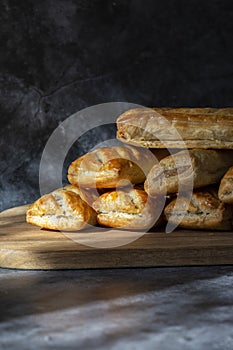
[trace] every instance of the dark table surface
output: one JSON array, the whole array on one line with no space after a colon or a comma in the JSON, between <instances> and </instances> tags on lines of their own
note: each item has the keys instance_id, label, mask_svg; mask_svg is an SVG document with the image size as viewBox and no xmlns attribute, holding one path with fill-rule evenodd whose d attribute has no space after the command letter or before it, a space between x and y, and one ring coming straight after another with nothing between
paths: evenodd
<instances>
[{"instance_id":1,"label":"dark table surface","mask_svg":"<svg viewBox=\"0 0 233 350\"><path fill-rule=\"evenodd\" d=\"M190 267L166 268L87 270L65 271L20 271L4 269L0 270L1 321L0 326L0 349L61 349L65 348L86 349L180 349L210 349L233 350L233 266L214 266L212 267Z\"/></svg>"}]
</instances>

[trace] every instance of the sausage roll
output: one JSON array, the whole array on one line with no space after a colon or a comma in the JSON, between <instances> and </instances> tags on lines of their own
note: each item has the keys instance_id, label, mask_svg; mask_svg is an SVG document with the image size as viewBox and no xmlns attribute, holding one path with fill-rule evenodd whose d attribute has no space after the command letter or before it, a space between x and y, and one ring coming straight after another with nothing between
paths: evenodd
<instances>
[{"instance_id":1,"label":"sausage roll","mask_svg":"<svg viewBox=\"0 0 233 350\"><path fill-rule=\"evenodd\" d=\"M156 162L154 155L149 151L142 148L138 148L126 146L116 146L111 148L103 148L97 149L92 152L88 153L77 159L71 164L68 170L68 179L70 183L79 187L96 188L115 188L115 187L128 185L129 183L134 184L140 183L145 181L146 176L151 168Z\"/></svg>"},{"instance_id":2,"label":"sausage roll","mask_svg":"<svg viewBox=\"0 0 233 350\"><path fill-rule=\"evenodd\" d=\"M191 150L184 150L163 159L157 164L152 167L145 182L145 189L148 194L154 196L166 193L174 193L185 190L189 187L197 188L209 185L218 182L230 166L233 165L233 151L229 150L211 150L193 149Z\"/></svg>"},{"instance_id":3,"label":"sausage roll","mask_svg":"<svg viewBox=\"0 0 233 350\"><path fill-rule=\"evenodd\" d=\"M41 197L35 202L29 206L26 215L26 221L29 223L43 228L55 230L74 231L83 229L88 225L86 224L95 225L96 223L96 212L89 206L85 200L85 196L82 191L74 186L68 185L68 186L54 191Z\"/></svg>"},{"instance_id":4,"label":"sausage roll","mask_svg":"<svg viewBox=\"0 0 233 350\"><path fill-rule=\"evenodd\" d=\"M190 229L217 230L228 230L232 229L232 223L233 209L231 206L224 203L220 201L217 195L217 189L205 188L204 189L196 190L192 194L190 202L186 196L175 199L166 206L165 211L165 216L168 221L173 224L179 224L180 227ZM187 211L184 209L188 207Z\"/></svg>"},{"instance_id":5,"label":"sausage roll","mask_svg":"<svg viewBox=\"0 0 233 350\"><path fill-rule=\"evenodd\" d=\"M223 177L220 183L219 189L218 193L219 199L225 203L233 204L233 167L230 167L226 173Z\"/></svg>"},{"instance_id":6,"label":"sausage roll","mask_svg":"<svg viewBox=\"0 0 233 350\"><path fill-rule=\"evenodd\" d=\"M148 229L156 224L157 225L161 224L162 220L160 217L162 203L161 203L160 199L153 200L148 197L145 191L137 189L129 189L125 190L121 190L104 193L92 204L97 213L97 219L99 224L104 226L118 228L118 227L139 230Z\"/></svg>"}]
</instances>

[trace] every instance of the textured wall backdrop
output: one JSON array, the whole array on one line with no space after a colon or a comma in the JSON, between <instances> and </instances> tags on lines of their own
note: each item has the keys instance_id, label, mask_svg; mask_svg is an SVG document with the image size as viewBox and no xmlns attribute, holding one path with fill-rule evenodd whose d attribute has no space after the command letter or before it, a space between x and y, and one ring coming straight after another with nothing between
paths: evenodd
<instances>
[{"instance_id":1,"label":"textured wall backdrop","mask_svg":"<svg viewBox=\"0 0 233 350\"><path fill-rule=\"evenodd\" d=\"M39 1L27 0L2 0L0 4L1 65L0 83L1 140L0 181L0 210L32 201L39 195L38 180L38 166L43 148L53 129L68 116L85 107L95 104L113 101L126 101L149 106L233 106L233 49L232 45L233 31L233 2L226 0L117 0L113 1L101 0L43 0ZM84 137L75 149L73 156L80 155L98 140L114 135L114 127L93 131L90 139Z\"/></svg>"}]
</instances>

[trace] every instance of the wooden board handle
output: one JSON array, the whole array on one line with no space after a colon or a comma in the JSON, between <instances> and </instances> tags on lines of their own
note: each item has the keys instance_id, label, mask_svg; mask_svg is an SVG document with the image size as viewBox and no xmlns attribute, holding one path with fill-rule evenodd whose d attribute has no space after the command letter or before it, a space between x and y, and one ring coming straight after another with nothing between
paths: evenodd
<instances>
[{"instance_id":1,"label":"wooden board handle","mask_svg":"<svg viewBox=\"0 0 233 350\"><path fill-rule=\"evenodd\" d=\"M30 204L25 204L27 205L24 205L12 208L5 210L0 213L0 218L11 217L9 216L25 215L28 208Z\"/></svg>"}]
</instances>

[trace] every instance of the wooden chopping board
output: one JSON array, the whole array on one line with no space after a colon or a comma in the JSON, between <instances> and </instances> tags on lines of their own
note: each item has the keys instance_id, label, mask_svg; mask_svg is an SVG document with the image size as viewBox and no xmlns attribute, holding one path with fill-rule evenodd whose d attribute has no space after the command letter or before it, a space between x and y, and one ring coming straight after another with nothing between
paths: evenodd
<instances>
[{"instance_id":1,"label":"wooden chopping board","mask_svg":"<svg viewBox=\"0 0 233 350\"><path fill-rule=\"evenodd\" d=\"M138 239L125 245L108 248L98 248L98 243L101 247L105 241L107 236L111 234L115 241L121 242L122 238L130 240L135 238L133 232L121 230L99 232L95 232L95 228L89 232L82 232L79 237L78 242L65 234L61 232L45 230L35 227L26 223L25 218L25 213L28 206L24 206L6 210L0 214L0 267L8 268L29 269L66 269L99 268L136 267L163 266L206 265L233 264L233 232L214 232L183 230L177 230L172 233L168 234L161 231L146 233ZM95 247L91 247L84 244L90 236L94 238L97 243Z\"/></svg>"}]
</instances>

